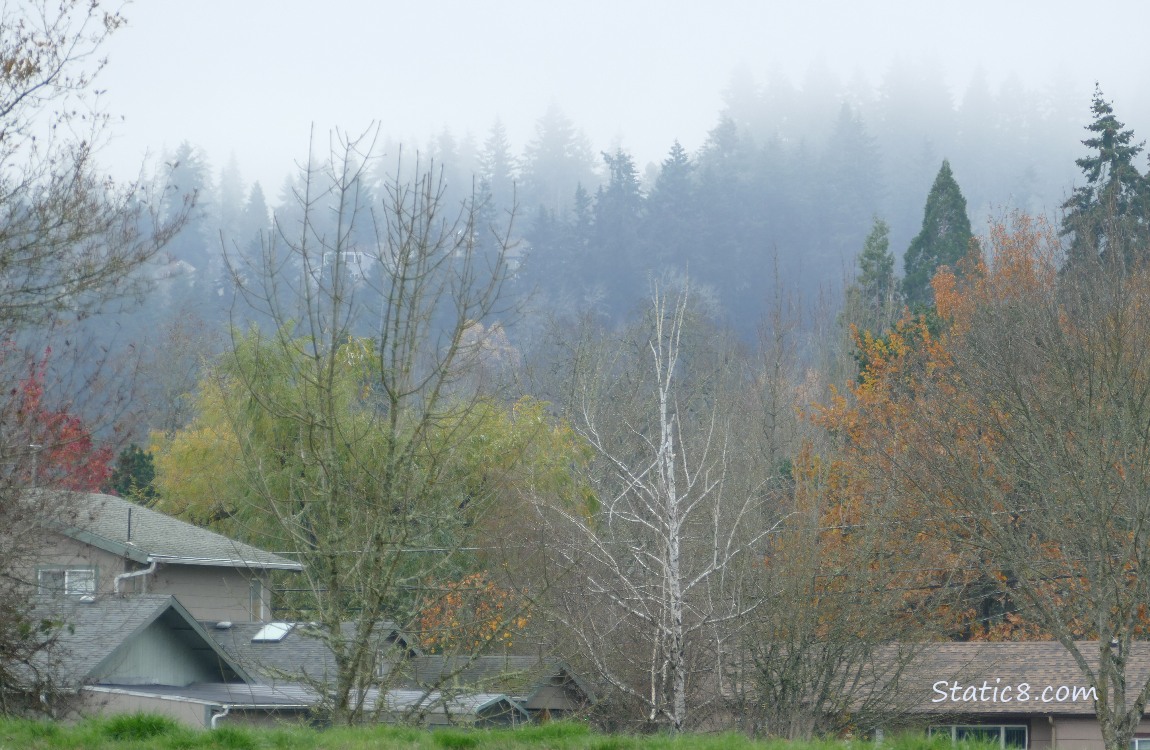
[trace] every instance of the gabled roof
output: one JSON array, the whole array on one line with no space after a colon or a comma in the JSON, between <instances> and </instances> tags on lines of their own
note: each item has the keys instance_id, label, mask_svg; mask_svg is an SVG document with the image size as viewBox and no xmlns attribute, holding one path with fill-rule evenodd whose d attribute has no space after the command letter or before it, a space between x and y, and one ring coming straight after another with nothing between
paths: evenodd
<instances>
[{"instance_id":1,"label":"gabled roof","mask_svg":"<svg viewBox=\"0 0 1150 750\"><path fill-rule=\"evenodd\" d=\"M302 571L299 563L117 497L94 493L71 493L77 506L74 522L60 528L61 532L76 540L141 563L159 562L170 564Z\"/></svg>"},{"instance_id":2,"label":"gabled roof","mask_svg":"<svg viewBox=\"0 0 1150 750\"><path fill-rule=\"evenodd\" d=\"M133 646L135 639L156 622L172 637L167 642L205 665L205 670L218 674L220 679L252 682L250 674L223 651L175 597L168 595L135 595L130 597L103 595L88 601L73 599L44 602L34 613L37 618L46 618L63 622L53 650L45 657L53 660L52 668L60 684L75 686L94 682Z\"/></svg>"},{"instance_id":3,"label":"gabled roof","mask_svg":"<svg viewBox=\"0 0 1150 750\"><path fill-rule=\"evenodd\" d=\"M1095 707L1088 680L1068 650L1057 642L975 642L923 644L913 662L899 678L899 692L911 698L917 712L969 716L1020 714L1095 715ZM1132 644L1131 653L1126 655L1128 684L1134 692L1150 678L1150 641L1139 641ZM1077 646L1093 670L1100 660L1098 642L1079 642Z\"/></svg>"},{"instance_id":4,"label":"gabled roof","mask_svg":"<svg viewBox=\"0 0 1150 750\"><path fill-rule=\"evenodd\" d=\"M387 710L411 710L403 702L415 695L432 696L427 700L448 701L444 708L447 713L462 710L462 704L453 701L468 701L477 695L511 696L531 709L534 699L549 687L563 687L571 692L576 703L592 703L596 699L593 689L563 662L534 656L461 656L423 655L408 644L410 639L393 623L383 621L376 628L381 648L396 645L403 650L405 658L384 654L390 678L386 683L402 686L389 692L389 701L400 701ZM278 689L293 690L289 683L298 681L325 682L334 680L335 666L330 647L314 625L307 623L294 624L282 639L275 641L254 641L254 636L266 627L264 623L238 623L222 629L206 625L208 634L238 662ZM354 623L345 623L344 632L349 637L354 634Z\"/></svg>"},{"instance_id":5,"label":"gabled roof","mask_svg":"<svg viewBox=\"0 0 1150 750\"><path fill-rule=\"evenodd\" d=\"M315 625L308 623L294 623L282 639L273 641L254 641L254 637L266 627L266 623L235 623L223 629L208 625L206 629L210 636L237 661L260 676L266 682L280 682L286 680L310 680L323 681L334 678L335 664L330 646ZM409 640L394 623L384 621L378 624L375 631L381 647L385 649L395 645L407 652L417 651L408 644ZM355 623L343 623L344 637L355 637Z\"/></svg>"}]
</instances>

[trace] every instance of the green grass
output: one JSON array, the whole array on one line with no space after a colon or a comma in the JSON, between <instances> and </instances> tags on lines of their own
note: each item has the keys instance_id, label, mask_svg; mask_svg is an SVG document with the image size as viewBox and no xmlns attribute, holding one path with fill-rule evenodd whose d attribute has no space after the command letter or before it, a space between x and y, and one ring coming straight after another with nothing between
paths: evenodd
<instances>
[{"instance_id":1,"label":"green grass","mask_svg":"<svg viewBox=\"0 0 1150 750\"><path fill-rule=\"evenodd\" d=\"M462 748L481 750L728 750L873 750L876 746L869 742L835 742L789 743L776 740L759 742L737 734L703 734L631 736L598 734L579 723L556 723L513 730L424 729L382 726L318 730L302 726L251 728L230 725L210 731L188 729L165 717L137 714L89 720L73 724L20 720L0 720L0 750L454 750ZM949 740L906 734L884 742L881 750L953 750ZM962 745L964 749L973 750L979 745Z\"/></svg>"}]
</instances>

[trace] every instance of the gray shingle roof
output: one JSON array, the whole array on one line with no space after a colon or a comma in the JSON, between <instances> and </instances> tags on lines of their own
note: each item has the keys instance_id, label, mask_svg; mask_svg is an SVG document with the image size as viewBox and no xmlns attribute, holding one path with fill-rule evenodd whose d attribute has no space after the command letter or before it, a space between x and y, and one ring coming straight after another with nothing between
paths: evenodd
<instances>
[{"instance_id":1,"label":"gray shingle roof","mask_svg":"<svg viewBox=\"0 0 1150 750\"><path fill-rule=\"evenodd\" d=\"M914 661L901 676L899 692L913 699L918 712L975 716L1012 714L1095 715L1094 701L1088 692L1089 682L1069 652L1059 642L1011 642L989 643L968 642L924 644ZM1127 658L1127 679L1132 691L1150 678L1150 641L1134 642ZM1093 670L1100 660L1097 642L1080 642L1078 647Z\"/></svg>"},{"instance_id":2,"label":"gray shingle roof","mask_svg":"<svg viewBox=\"0 0 1150 750\"><path fill-rule=\"evenodd\" d=\"M221 679L251 680L251 676L220 649L175 597L168 595L144 595L126 596L104 595L89 601L74 599L45 601L33 611L34 617L51 619L64 623L53 648L44 655L44 668L51 669L60 685L76 686L88 682L139 633L156 621L162 621L189 650L219 668Z\"/></svg>"},{"instance_id":3,"label":"gray shingle roof","mask_svg":"<svg viewBox=\"0 0 1150 750\"><path fill-rule=\"evenodd\" d=\"M93 692L116 693L176 698L211 705L226 705L245 708L310 708L315 702L315 696L299 690L288 690L260 684L230 683L196 683L186 686L173 686L153 685L145 686L123 685L102 685L89 687Z\"/></svg>"},{"instance_id":4,"label":"gray shingle roof","mask_svg":"<svg viewBox=\"0 0 1150 750\"><path fill-rule=\"evenodd\" d=\"M240 708L292 708L311 707L320 703L320 696L314 689L304 685L288 684L273 686L230 683L199 683L183 687L171 686L149 686L103 685L90 688L96 692L104 692L177 698L212 705L228 705ZM486 714L515 713L520 723L530 722L530 716L506 695L489 693L446 694L436 691L393 689L383 693L384 704L378 708L386 714L407 715L422 713L472 721L482 718ZM370 713L375 711L380 700L380 691L372 688L365 697L364 710Z\"/></svg>"},{"instance_id":5,"label":"gray shingle roof","mask_svg":"<svg viewBox=\"0 0 1150 750\"><path fill-rule=\"evenodd\" d=\"M528 700L547 685L570 685L582 693L588 703L594 700L594 691L562 662L533 656L461 656L423 655L407 650L408 657L389 664L393 685L399 685L397 695L439 693L462 696L475 694L507 695ZM335 667L330 648L320 634L308 623L296 624L282 640L274 642L253 642L252 638L264 625L260 623L236 623L226 629L206 628L219 645L239 663L268 683L287 689L286 683L311 680L321 682L334 680ZM376 630L385 649L396 636L404 638L394 623L381 623ZM350 637L354 632L354 624L347 623L344 630Z\"/></svg>"},{"instance_id":6,"label":"gray shingle roof","mask_svg":"<svg viewBox=\"0 0 1150 750\"><path fill-rule=\"evenodd\" d=\"M252 638L264 627L264 623L236 623L225 629L206 627L208 632L222 648L240 663L269 683L304 680L324 681L334 679L335 665L331 649L319 631L309 623L296 623L282 640L270 642L253 642ZM375 631L383 649L387 649L398 637L405 646L407 641L394 623L384 622L378 625ZM353 637L355 630L355 623L344 623L343 629L346 637Z\"/></svg>"},{"instance_id":7,"label":"gray shingle roof","mask_svg":"<svg viewBox=\"0 0 1150 750\"><path fill-rule=\"evenodd\" d=\"M77 510L75 524L61 529L65 534L83 542L142 563L156 561L168 564L197 565L266 569L302 570L302 565L288 559L114 496L92 493L74 493Z\"/></svg>"}]
</instances>

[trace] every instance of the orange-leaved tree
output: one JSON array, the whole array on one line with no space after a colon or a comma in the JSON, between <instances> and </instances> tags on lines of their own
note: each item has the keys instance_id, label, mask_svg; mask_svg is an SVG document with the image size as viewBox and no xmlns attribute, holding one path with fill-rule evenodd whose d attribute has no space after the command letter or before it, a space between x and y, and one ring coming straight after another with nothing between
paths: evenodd
<instances>
[{"instance_id":1,"label":"orange-leaved tree","mask_svg":"<svg viewBox=\"0 0 1150 750\"><path fill-rule=\"evenodd\" d=\"M518 592L498 586L485 570L467 575L457 581L436 584L439 594L425 603L420 615L420 644L430 653L456 653L473 654L493 646L510 648L516 636L526 628L530 619L529 609L526 598Z\"/></svg>"},{"instance_id":2,"label":"orange-leaved tree","mask_svg":"<svg viewBox=\"0 0 1150 750\"><path fill-rule=\"evenodd\" d=\"M882 497L869 491L869 484L831 439L822 441L814 434L800 449L794 461L794 488L791 509L770 541L764 572L773 605L759 611L747 633L746 648L753 662L756 731L790 739L842 733L877 726L895 727L907 715L908 697L886 687L896 683L917 654L919 643L934 633L926 611L940 609L950 590L934 585L934 546L907 544L888 520Z\"/></svg>"},{"instance_id":3,"label":"orange-leaved tree","mask_svg":"<svg viewBox=\"0 0 1150 750\"><path fill-rule=\"evenodd\" d=\"M973 257L961 278L944 268L933 281L940 325L935 332L919 325L920 339L908 347L897 341L868 349L872 356L852 397L833 404L822 417L846 435L847 457L899 511L893 518L905 538L924 539L958 556L954 564L999 587L1017 606L1027 629L1058 639L1076 659L1086 683L1097 689L1097 712L1107 747L1126 747L1150 696L1150 680L1136 679L1127 671L1134 639L1144 632L1150 592L1150 439L1150 270L1114 260L1084 270L1060 271L1062 250L1054 231L1044 222L1017 215L990 231L988 257Z\"/></svg>"}]
</instances>

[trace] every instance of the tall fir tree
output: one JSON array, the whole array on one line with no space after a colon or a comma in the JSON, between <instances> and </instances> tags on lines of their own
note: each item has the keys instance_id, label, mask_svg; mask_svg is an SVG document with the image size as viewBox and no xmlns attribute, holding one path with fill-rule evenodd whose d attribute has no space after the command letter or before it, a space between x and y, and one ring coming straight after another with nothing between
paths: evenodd
<instances>
[{"instance_id":1,"label":"tall fir tree","mask_svg":"<svg viewBox=\"0 0 1150 750\"><path fill-rule=\"evenodd\" d=\"M593 152L586 135L553 103L537 122L535 136L527 145L523 162L523 206L532 210L540 204L555 214L562 218L571 207L573 191L580 185L590 189L597 185Z\"/></svg>"},{"instance_id":2,"label":"tall fir tree","mask_svg":"<svg viewBox=\"0 0 1150 750\"><path fill-rule=\"evenodd\" d=\"M589 262L599 275L598 284L605 290L607 309L614 315L620 315L629 308L641 285L641 281L646 271L650 270L650 258L643 257L640 246L640 233L645 205L645 199L640 186L637 169L632 156L620 148L613 153L602 152L609 180L597 191L594 206L594 244Z\"/></svg>"},{"instance_id":3,"label":"tall fir tree","mask_svg":"<svg viewBox=\"0 0 1150 750\"><path fill-rule=\"evenodd\" d=\"M188 210L188 219L181 231L168 246L168 250L173 256L194 266L199 274L205 274L219 258L218 235L214 232L210 218L214 210L215 201L210 168L201 149L184 140L167 161L170 168L165 193L165 217L170 219Z\"/></svg>"},{"instance_id":4,"label":"tall fir tree","mask_svg":"<svg viewBox=\"0 0 1150 750\"><path fill-rule=\"evenodd\" d=\"M226 245L230 245L239 234L240 227L245 200L245 188L238 160L233 152L224 168L220 170L216 195L215 216L215 230L223 233Z\"/></svg>"},{"instance_id":5,"label":"tall fir tree","mask_svg":"<svg viewBox=\"0 0 1150 750\"><path fill-rule=\"evenodd\" d=\"M953 268L968 253L973 236L965 199L954 177L948 161L944 160L927 198L921 230L911 243L904 258L905 275L903 281L903 293L906 303L912 307L933 305L933 295L930 282L939 267L945 265Z\"/></svg>"},{"instance_id":6,"label":"tall fir tree","mask_svg":"<svg viewBox=\"0 0 1150 750\"><path fill-rule=\"evenodd\" d=\"M882 161L875 138L870 135L859 112L847 103L843 103L819 161L820 179L812 187L816 194L815 203L825 209L819 218L830 248L837 256L853 250L872 217L878 213L883 194Z\"/></svg>"},{"instance_id":7,"label":"tall fir tree","mask_svg":"<svg viewBox=\"0 0 1150 750\"><path fill-rule=\"evenodd\" d=\"M1120 246L1118 259L1130 261L1137 255L1147 258L1148 220L1150 216L1150 186L1134 164L1134 160L1143 149L1144 142L1135 143L1133 131L1128 129L1114 115L1112 103L1105 100L1100 89L1096 87L1092 101L1093 122L1086 128L1093 135L1081 142L1093 152L1075 162L1085 175L1086 183L1076 188L1062 207L1065 212L1061 233L1072 237L1067 260L1068 267L1081 266L1084 262L1106 256L1112 247Z\"/></svg>"},{"instance_id":8,"label":"tall fir tree","mask_svg":"<svg viewBox=\"0 0 1150 750\"><path fill-rule=\"evenodd\" d=\"M890 250L889 225L882 219L875 217L872 228L865 241L863 249L857 259L857 275L855 281L847 288L842 322L855 325L861 330L867 330L877 335L882 335L894 324L901 306L901 297L894 272L895 258Z\"/></svg>"},{"instance_id":9,"label":"tall fir tree","mask_svg":"<svg viewBox=\"0 0 1150 750\"><path fill-rule=\"evenodd\" d=\"M695 166L686 150L676 140L664 160L647 200L647 209L644 215L643 238L647 245L646 251L657 271L670 268L686 271L690 254L698 245L695 238L699 220L694 170Z\"/></svg>"},{"instance_id":10,"label":"tall fir tree","mask_svg":"<svg viewBox=\"0 0 1150 750\"><path fill-rule=\"evenodd\" d=\"M511 209L516 201L515 186L518 164L512 150L505 126L501 120L497 119L489 132L479 154L479 173L482 180L486 182L492 199L497 207L506 210Z\"/></svg>"}]
</instances>

